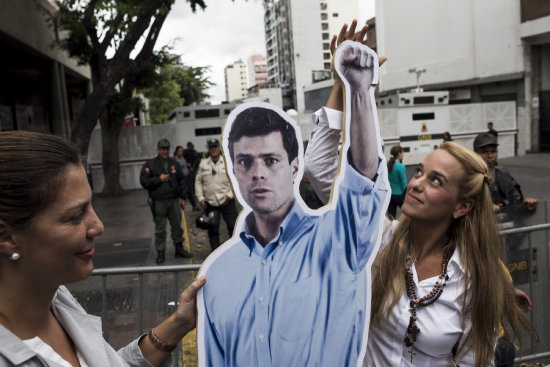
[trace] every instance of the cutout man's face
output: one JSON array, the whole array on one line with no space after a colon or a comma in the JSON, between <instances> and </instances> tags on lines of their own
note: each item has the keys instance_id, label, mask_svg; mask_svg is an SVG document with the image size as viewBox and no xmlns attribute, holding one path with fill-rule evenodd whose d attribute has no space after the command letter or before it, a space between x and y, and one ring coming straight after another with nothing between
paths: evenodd
<instances>
[{"instance_id":1,"label":"cutout man's face","mask_svg":"<svg viewBox=\"0 0 550 367\"><path fill-rule=\"evenodd\" d=\"M234 171L241 194L248 205L256 212L260 214L270 214L275 213L279 210L284 211L288 204L294 200L294 191L293 182L298 170L298 158L289 163L288 156L283 144L281 132L273 132L267 135L250 137L245 136L234 143Z\"/></svg>"}]
</instances>

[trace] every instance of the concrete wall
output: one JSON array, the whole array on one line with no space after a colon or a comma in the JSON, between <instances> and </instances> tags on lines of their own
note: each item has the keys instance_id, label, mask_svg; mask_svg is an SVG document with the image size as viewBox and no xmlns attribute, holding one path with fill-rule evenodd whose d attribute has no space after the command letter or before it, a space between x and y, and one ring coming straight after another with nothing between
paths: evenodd
<instances>
[{"instance_id":1,"label":"concrete wall","mask_svg":"<svg viewBox=\"0 0 550 367\"><path fill-rule=\"evenodd\" d=\"M412 2L405 2L397 0L376 1L378 51L380 55L388 56L390 61L381 69L381 91L410 88L416 85L416 76L408 71L411 67L427 68L427 72L421 75L421 84L437 84L483 78L516 73L523 71L522 49L519 32L520 4L515 0L488 0L484 1L466 0L451 0L442 2L435 0L420 0Z\"/></svg>"}]
</instances>

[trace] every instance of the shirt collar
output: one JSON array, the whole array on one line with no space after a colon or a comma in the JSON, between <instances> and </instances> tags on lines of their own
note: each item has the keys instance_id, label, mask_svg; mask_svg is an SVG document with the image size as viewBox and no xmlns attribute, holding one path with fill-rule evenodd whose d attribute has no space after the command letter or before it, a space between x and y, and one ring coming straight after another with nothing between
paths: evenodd
<instances>
[{"instance_id":1,"label":"shirt collar","mask_svg":"<svg viewBox=\"0 0 550 367\"><path fill-rule=\"evenodd\" d=\"M220 163L222 164L224 163L223 156L224 155L220 155L220 156L217 161L218 162L214 162L210 156L208 158L209 162L213 165L219 165Z\"/></svg>"},{"instance_id":2,"label":"shirt collar","mask_svg":"<svg viewBox=\"0 0 550 367\"><path fill-rule=\"evenodd\" d=\"M452 269L457 269L461 271L462 273L466 273L465 272L464 266L461 260L460 251L456 248L451 257L449 261L449 265L450 265L454 268Z\"/></svg>"},{"instance_id":3,"label":"shirt collar","mask_svg":"<svg viewBox=\"0 0 550 367\"><path fill-rule=\"evenodd\" d=\"M291 209L281 224L278 238L270 243L286 243L291 239L294 231L300 224L300 223L305 216L305 213L296 199ZM253 212L252 212L247 215L244 224L243 229L240 234L241 239L245 245L249 248L251 254L254 251L256 241L255 237L251 233L251 229L254 225L255 222Z\"/></svg>"}]
</instances>

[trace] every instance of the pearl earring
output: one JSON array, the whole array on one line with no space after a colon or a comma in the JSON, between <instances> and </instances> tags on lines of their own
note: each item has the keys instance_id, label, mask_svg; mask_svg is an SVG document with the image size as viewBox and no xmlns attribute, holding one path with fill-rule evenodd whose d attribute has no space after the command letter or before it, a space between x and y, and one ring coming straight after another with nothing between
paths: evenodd
<instances>
[{"instance_id":1,"label":"pearl earring","mask_svg":"<svg viewBox=\"0 0 550 367\"><path fill-rule=\"evenodd\" d=\"M453 214L453 219L455 219L455 221L458 217L458 216Z\"/></svg>"},{"instance_id":2,"label":"pearl earring","mask_svg":"<svg viewBox=\"0 0 550 367\"><path fill-rule=\"evenodd\" d=\"M13 252L9 257L10 260L12 261L16 261L20 258L20 254L16 252Z\"/></svg>"}]
</instances>

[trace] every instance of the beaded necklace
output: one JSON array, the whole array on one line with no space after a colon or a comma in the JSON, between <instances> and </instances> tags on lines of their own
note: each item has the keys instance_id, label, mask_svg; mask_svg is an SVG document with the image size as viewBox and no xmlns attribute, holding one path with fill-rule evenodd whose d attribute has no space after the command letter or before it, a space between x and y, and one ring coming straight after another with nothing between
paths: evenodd
<instances>
[{"instance_id":1,"label":"beaded necklace","mask_svg":"<svg viewBox=\"0 0 550 367\"><path fill-rule=\"evenodd\" d=\"M417 336L420 331L417 325L417 310L418 308L427 306L435 302L440 297L449 278L447 274L447 266L450 257L448 251L446 251L443 256L442 265L442 271L431 291L422 298L418 299L413 274L411 268L413 263L418 262L411 258L410 253L407 257L405 273L405 280L407 296L410 301L410 306L409 311L411 315L404 340L406 346L409 347L409 353L411 356L411 364L414 354L413 346L416 341Z\"/></svg>"}]
</instances>

